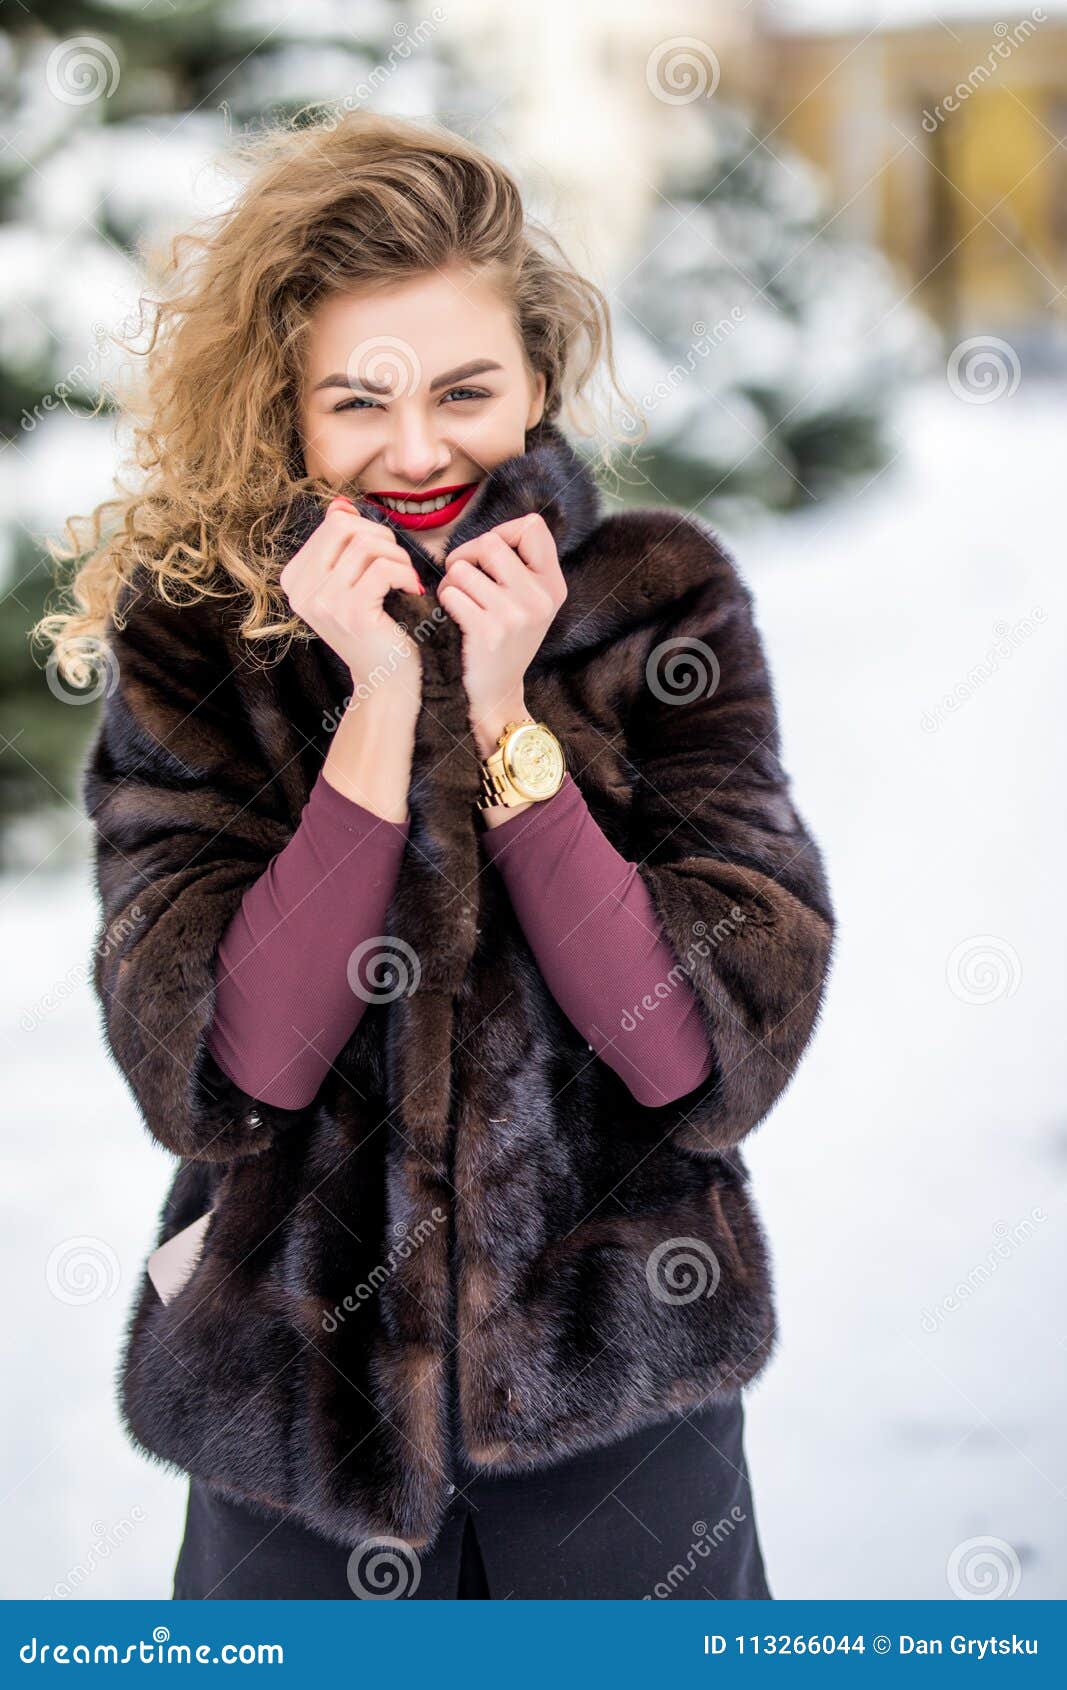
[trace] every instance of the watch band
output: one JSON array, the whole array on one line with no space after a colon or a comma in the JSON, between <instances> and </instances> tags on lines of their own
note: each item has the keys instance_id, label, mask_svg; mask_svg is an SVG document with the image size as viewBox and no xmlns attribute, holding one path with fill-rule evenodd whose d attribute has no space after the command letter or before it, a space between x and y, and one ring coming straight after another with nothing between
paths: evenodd
<instances>
[{"instance_id":1,"label":"watch band","mask_svg":"<svg viewBox=\"0 0 1067 1690\"><path fill-rule=\"evenodd\" d=\"M481 790L477 807L482 810L499 805L514 807L517 803L526 801L516 791L501 768L490 770L487 760L481 764Z\"/></svg>"},{"instance_id":2,"label":"watch band","mask_svg":"<svg viewBox=\"0 0 1067 1690\"><path fill-rule=\"evenodd\" d=\"M530 802L539 802L555 793L559 786L553 788L553 793L539 796L524 792L513 783L507 773L504 753L507 740L514 730L526 726L539 726L559 745L558 741L547 724L538 722L529 716L520 720L508 722L499 736L496 748L480 763L480 780L481 792L476 804L479 811L497 806L512 807ZM560 752L562 761L562 746Z\"/></svg>"}]
</instances>

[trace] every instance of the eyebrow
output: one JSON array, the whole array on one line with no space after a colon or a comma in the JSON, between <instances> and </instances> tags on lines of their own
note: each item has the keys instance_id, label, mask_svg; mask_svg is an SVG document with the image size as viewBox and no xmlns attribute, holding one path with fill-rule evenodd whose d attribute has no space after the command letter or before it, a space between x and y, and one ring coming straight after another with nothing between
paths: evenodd
<instances>
[{"instance_id":1,"label":"eyebrow","mask_svg":"<svg viewBox=\"0 0 1067 1690\"><path fill-rule=\"evenodd\" d=\"M490 371L499 371L504 367L492 360L483 358L473 360L435 378L430 384L430 393L452 386L466 378ZM327 375L314 386L314 392L330 388L340 388L348 390L357 390L376 395L388 395L392 389L388 383L376 383L351 376L346 371Z\"/></svg>"}]
</instances>

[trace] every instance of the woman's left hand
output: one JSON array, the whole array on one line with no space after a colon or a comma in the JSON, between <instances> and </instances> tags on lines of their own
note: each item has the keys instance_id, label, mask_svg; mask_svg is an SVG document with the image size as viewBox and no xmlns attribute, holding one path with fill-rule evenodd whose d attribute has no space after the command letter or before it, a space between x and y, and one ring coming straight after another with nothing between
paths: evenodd
<instances>
[{"instance_id":1,"label":"woman's left hand","mask_svg":"<svg viewBox=\"0 0 1067 1690\"><path fill-rule=\"evenodd\" d=\"M446 556L444 575L436 590L440 604L463 631L463 678L472 730L481 757L491 753L506 722L527 715L523 691L524 675L568 591L552 534L540 513L529 513L478 535Z\"/></svg>"}]
</instances>

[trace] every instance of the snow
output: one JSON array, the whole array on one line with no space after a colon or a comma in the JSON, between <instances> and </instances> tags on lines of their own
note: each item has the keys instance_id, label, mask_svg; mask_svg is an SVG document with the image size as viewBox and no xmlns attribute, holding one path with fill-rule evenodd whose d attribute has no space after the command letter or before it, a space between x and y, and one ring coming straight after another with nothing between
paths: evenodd
<instances>
[{"instance_id":1,"label":"snow","mask_svg":"<svg viewBox=\"0 0 1067 1690\"><path fill-rule=\"evenodd\" d=\"M90 418L67 410L58 396L50 395L36 406L37 416L24 412L23 431L0 457L0 500L12 526L0 531L0 581L11 582L15 556L15 524L35 536L42 547L46 539L66 540L62 526L69 515L87 516L99 501L112 496L117 440L129 440L129 432L108 414ZM124 472L131 486L137 483L134 468Z\"/></svg>"},{"instance_id":2,"label":"snow","mask_svg":"<svg viewBox=\"0 0 1067 1690\"><path fill-rule=\"evenodd\" d=\"M163 242L186 224L226 211L236 194L236 184L227 157L228 137L222 116L214 112L189 112L176 117L172 112L103 125L84 124L75 131L77 142L54 152L21 187L22 205L36 224L51 231L57 240L75 226L99 241L105 224L129 241ZM135 295L143 279L117 244L114 255L133 270ZM138 169L130 169L130 160L137 159Z\"/></svg>"},{"instance_id":3,"label":"snow","mask_svg":"<svg viewBox=\"0 0 1067 1690\"><path fill-rule=\"evenodd\" d=\"M974 1537L1001 1539L1019 1559L1021 1598L1062 1596L1064 1374L1060 1314L1065 1166L1062 951L1055 934L1063 784L1045 750L1062 718L1064 575L1054 548L1066 402L1025 377L1015 393L984 405L955 398L944 381L915 391L895 412L898 461L850 498L726 537L752 586L776 686L794 795L823 848L841 925L837 957L822 1025L797 1079L746 1148L775 1260L781 1320L780 1352L748 1400L748 1455L771 1586L776 1597L946 1597L952 1554ZM9 927L4 1059L9 1101L6 1225L11 1362L4 1396L8 1540L19 1545L4 1596L167 1597L182 1527L185 1483L135 1455L118 1422L113 1384L123 1326L173 1162L151 1144L103 1047L85 972L96 919L86 871L43 868L0 886ZM67 822L87 849L87 825L72 811Z\"/></svg>"},{"instance_id":4,"label":"snow","mask_svg":"<svg viewBox=\"0 0 1067 1690\"><path fill-rule=\"evenodd\" d=\"M791 1090L750 1142L749 1160L777 1263L782 1333L778 1360L749 1399L749 1457L774 1592L780 1597L946 1597L949 1556L964 1540L990 1536L1011 1545L1021 1564L1020 1598L1063 1596L1064 1373L1060 1311L1065 1163L1061 897L1052 882L1064 834L1062 783L1044 751L1063 714L1062 630L1065 602L1056 495L1065 416L1063 394L1026 388L982 405L927 387L909 400L896 419L901 459L857 497L739 542L774 672L794 793L825 853L842 932L821 1030ZM970 940L976 957L959 963L953 953Z\"/></svg>"},{"instance_id":5,"label":"snow","mask_svg":"<svg viewBox=\"0 0 1067 1690\"><path fill-rule=\"evenodd\" d=\"M20 1550L9 1560L3 1597L147 1598L171 1593L166 1572L181 1531L182 1484L136 1456L118 1425L114 1383L122 1331L174 1162L150 1142L118 1073L102 1050L96 1010L87 981L96 918L87 869L52 874L47 865L24 880L9 878L1 888L10 957L19 960L3 972L6 1103L4 1242L9 1265L8 1369L4 1395L5 1505ZM71 811L66 823L88 842L88 827Z\"/></svg>"},{"instance_id":6,"label":"snow","mask_svg":"<svg viewBox=\"0 0 1067 1690\"><path fill-rule=\"evenodd\" d=\"M640 242L643 257L626 272L617 289L616 352L620 375L648 429L649 448L703 463L713 486L745 462L745 481L768 503L789 502L777 473L799 439L822 436L826 455L837 463L843 452L835 442L848 416L867 416L906 383L936 365L939 339L885 255L842 236L836 228L827 182L799 155L777 142L775 154L755 145L745 113L720 105L703 160L691 173L679 170L651 212ZM808 462L807 481L818 481L818 463Z\"/></svg>"}]
</instances>

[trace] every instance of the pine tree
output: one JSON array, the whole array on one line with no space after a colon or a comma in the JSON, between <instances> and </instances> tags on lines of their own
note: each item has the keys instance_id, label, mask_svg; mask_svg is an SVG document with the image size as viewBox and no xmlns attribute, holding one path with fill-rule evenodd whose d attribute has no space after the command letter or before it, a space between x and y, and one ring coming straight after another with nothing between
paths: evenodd
<instances>
[{"instance_id":1,"label":"pine tree","mask_svg":"<svg viewBox=\"0 0 1067 1690\"><path fill-rule=\"evenodd\" d=\"M640 247L646 255L617 291L616 323L624 378L636 401L632 414L649 426L641 462L657 495L719 518L761 507L784 509L825 497L857 477L872 476L888 459L886 420L900 384L928 365L937 350L934 328L902 300L905 291L879 252L836 235L832 210L813 167L774 138L772 150L758 141L742 112L717 101L709 108L707 152L664 183Z\"/></svg>"},{"instance_id":2,"label":"pine tree","mask_svg":"<svg viewBox=\"0 0 1067 1690\"><path fill-rule=\"evenodd\" d=\"M352 7L341 0L308 0L304 7L249 5L231 0L37 0L33 10L5 8L0 74L6 145L0 152L0 275L6 327L0 339L0 463L6 517L0 528L0 806L5 818L55 806L63 836L76 824L70 809L80 754L96 715L93 687L81 709L60 701L71 696L30 649L26 632L53 599L55 571L43 537L59 535L70 512L84 513L109 494L116 458L113 419L101 403L100 381L109 373L107 333L134 323L141 282L135 255L140 241L168 236L208 210L222 209L231 184L211 170L233 133L283 115L307 122L319 109L345 103L376 106L384 88L391 109L431 110L438 54L432 37L413 46L392 3ZM7 834L8 855L21 847Z\"/></svg>"}]
</instances>

